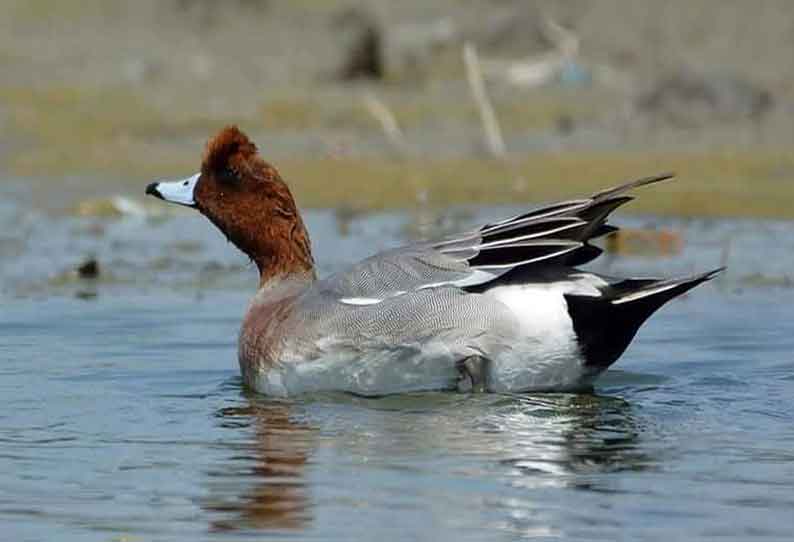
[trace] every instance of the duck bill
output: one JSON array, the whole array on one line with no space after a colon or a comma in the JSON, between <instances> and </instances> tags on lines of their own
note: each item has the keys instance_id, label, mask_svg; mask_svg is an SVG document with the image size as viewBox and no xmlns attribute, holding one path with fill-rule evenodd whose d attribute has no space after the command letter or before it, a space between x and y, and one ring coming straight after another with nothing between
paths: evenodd
<instances>
[{"instance_id":1,"label":"duck bill","mask_svg":"<svg viewBox=\"0 0 794 542\"><path fill-rule=\"evenodd\" d=\"M193 208L195 208L196 204L194 195L195 187L200 177L201 173L198 173L188 178L176 181L162 181L150 183L146 188L146 194L152 195L165 201Z\"/></svg>"}]
</instances>

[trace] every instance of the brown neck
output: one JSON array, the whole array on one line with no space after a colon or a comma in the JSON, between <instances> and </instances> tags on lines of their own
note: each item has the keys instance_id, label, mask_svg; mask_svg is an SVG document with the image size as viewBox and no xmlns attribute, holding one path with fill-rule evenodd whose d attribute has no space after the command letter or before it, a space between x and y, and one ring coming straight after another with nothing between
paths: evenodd
<instances>
[{"instance_id":1,"label":"brown neck","mask_svg":"<svg viewBox=\"0 0 794 542\"><path fill-rule=\"evenodd\" d=\"M316 279L309 235L298 213L275 220L264 217L258 219L250 214L240 213L247 219L218 228L226 234L229 241L248 256L257 266L260 276L260 288L275 280L286 278L298 278L312 281Z\"/></svg>"},{"instance_id":2,"label":"brown neck","mask_svg":"<svg viewBox=\"0 0 794 542\"><path fill-rule=\"evenodd\" d=\"M284 278L299 278L311 281L316 279L314 264L309 236L300 216L296 216L296 220L291 229L282 230L273 236L261 240L254 251L246 252L256 264L260 275L259 288L263 287L272 281Z\"/></svg>"}]
</instances>

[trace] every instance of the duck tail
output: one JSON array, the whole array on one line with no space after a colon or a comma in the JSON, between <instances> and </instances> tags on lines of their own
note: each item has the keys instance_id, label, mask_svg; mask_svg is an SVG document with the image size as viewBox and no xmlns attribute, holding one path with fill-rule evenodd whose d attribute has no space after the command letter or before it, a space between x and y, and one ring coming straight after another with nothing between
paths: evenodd
<instances>
[{"instance_id":1,"label":"duck tail","mask_svg":"<svg viewBox=\"0 0 794 542\"><path fill-rule=\"evenodd\" d=\"M580 347L585 359L585 365L599 372L604 370L617 360L626 349L641 325L655 312L670 300L711 279L725 269L719 268L708 272L688 277L664 280L650 279L627 279L611 285L598 297L573 294L565 295L569 313Z\"/></svg>"}]
</instances>

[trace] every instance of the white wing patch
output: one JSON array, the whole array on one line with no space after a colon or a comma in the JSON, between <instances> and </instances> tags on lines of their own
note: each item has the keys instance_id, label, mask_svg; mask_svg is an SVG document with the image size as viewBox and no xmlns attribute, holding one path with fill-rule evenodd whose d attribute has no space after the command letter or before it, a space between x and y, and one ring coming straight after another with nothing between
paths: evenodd
<instances>
[{"instance_id":1,"label":"white wing patch","mask_svg":"<svg viewBox=\"0 0 794 542\"><path fill-rule=\"evenodd\" d=\"M380 303L384 300L382 299L375 298L355 297L348 298L343 298L339 299L339 302L344 304L358 306L374 305Z\"/></svg>"},{"instance_id":2,"label":"white wing patch","mask_svg":"<svg viewBox=\"0 0 794 542\"><path fill-rule=\"evenodd\" d=\"M385 298L356 297L339 298L339 302L344 304L358 306L362 306L378 304L385 300L405 294L407 291L396 291L388 294Z\"/></svg>"}]
</instances>

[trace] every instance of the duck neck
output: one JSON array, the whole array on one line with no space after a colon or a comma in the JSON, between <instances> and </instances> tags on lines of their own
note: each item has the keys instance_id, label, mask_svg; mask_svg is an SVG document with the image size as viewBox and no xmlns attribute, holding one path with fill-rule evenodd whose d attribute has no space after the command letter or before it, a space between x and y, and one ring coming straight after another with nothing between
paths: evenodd
<instances>
[{"instance_id":1,"label":"duck neck","mask_svg":"<svg viewBox=\"0 0 794 542\"><path fill-rule=\"evenodd\" d=\"M296 281L310 283L316 281L316 274L313 265L307 265L302 260L298 266L293 262L286 263L282 261L276 262L269 260L265 262L254 260L259 270L259 289L266 288L284 280Z\"/></svg>"},{"instance_id":2,"label":"duck neck","mask_svg":"<svg viewBox=\"0 0 794 542\"><path fill-rule=\"evenodd\" d=\"M314 260L312 255L310 239L305 227L300 217L296 215L296 222L290 230L282 230L267 236L259 236L260 241L250 250L243 249L257 266L259 273L259 288L263 288L277 281L286 279L313 282L316 278Z\"/></svg>"},{"instance_id":3,"label":"duck neck","mask_svg":"<svg viewBox=\"0 0 794 542\"><path fill-rule=\"evenodd\" d=\"M259 226L255 228L243 227L247 224L239 224L234 227L221 228L229 240L255 263L259 272L259 289L285 279L297 279L310 282L315 280L316 276L309 235L299 215L295 215L291 224L287 228L282 224L277 225L267 221L258 221Z\"/></svg>"}]
</instances>

